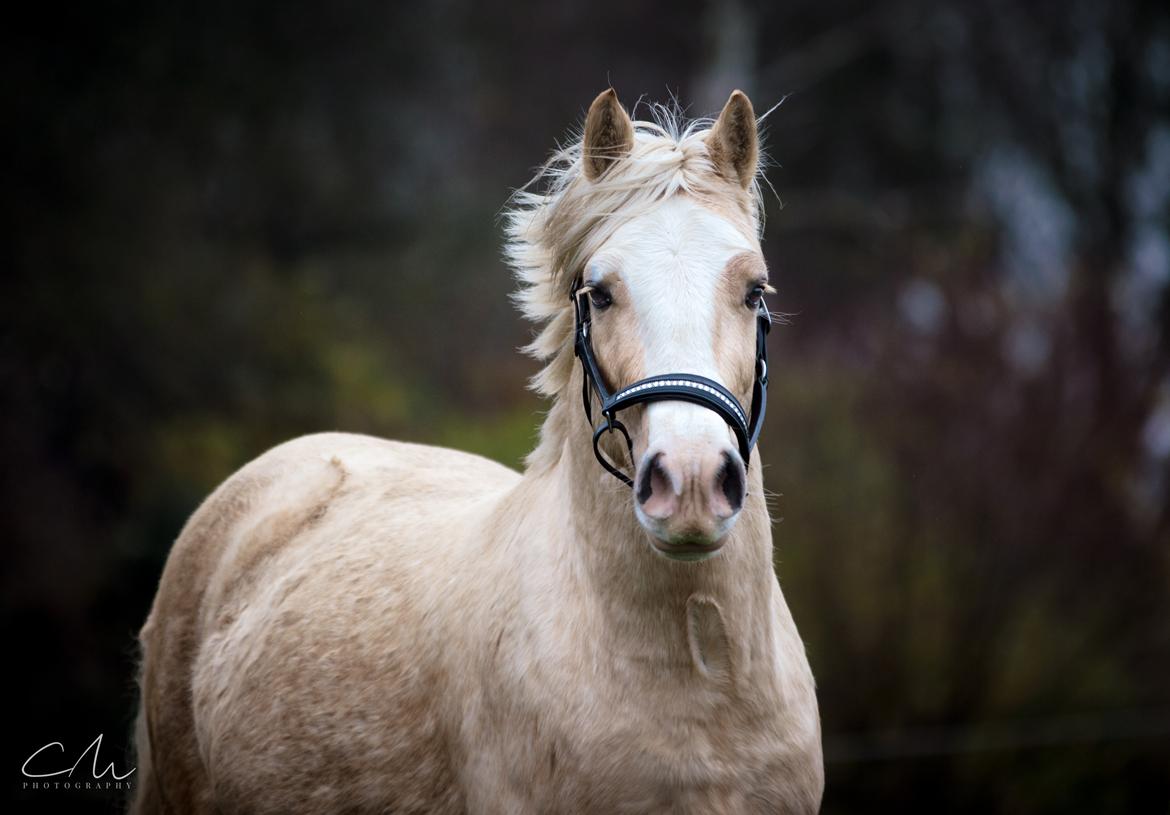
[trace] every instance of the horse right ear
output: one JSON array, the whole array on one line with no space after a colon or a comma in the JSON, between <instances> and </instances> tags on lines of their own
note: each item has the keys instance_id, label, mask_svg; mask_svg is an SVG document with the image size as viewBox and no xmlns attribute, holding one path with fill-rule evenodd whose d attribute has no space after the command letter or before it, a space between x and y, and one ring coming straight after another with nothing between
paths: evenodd
<instances>
[{"instance_id":1,"label":"horse right ear","mask_svg":"<svg viewBox=\"0 0 1170 815\"><path fill-rule=\"evenodd\" d=\"M756 118L751 102L741 90L735 90L730 96L724 108L707 137L708 146L713 163L725 178L747 189L755 178L758 164L758 138Z\"/></svg>"},{"instance_id":2,"label":"horse right ear","mask_svg":"<svg viewBox=\"0 0 1170 815\"><path fill-rule=\"evenodd\" d=\"M633 148L634 140L634 128L629 116L621 105L612 87L597 96L591 105L587 114L583 144L583 162L585 175L591 181L596 180L615 161L629 155Z\"/></svg>"}]
</instances>

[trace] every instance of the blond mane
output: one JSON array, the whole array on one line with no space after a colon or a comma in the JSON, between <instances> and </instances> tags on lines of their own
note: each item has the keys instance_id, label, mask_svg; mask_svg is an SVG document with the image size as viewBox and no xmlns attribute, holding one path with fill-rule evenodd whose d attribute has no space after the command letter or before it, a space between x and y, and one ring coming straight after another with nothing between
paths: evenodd
<instances>
[{"instance_id":1,"label":"blond mane","mask_svg":"<svg viewBox=\"0 0 1170 815\"><path fill-rule=\"evenodd\" d=\"M723 213L746 233L758 239L762 230L763 208L759 176L745 189L721 176L711 159L706 138L714 122L708 118L688 120L674 107L648 105L652 121L634 120L635 140L630 155L614 162L601 177L591 182L583 173L583 135L578 133L570 144L557 150L528 183L514 194L503 214L506 237L504 253L520 284L514 298L523 314L540 328L536 336L523 350L545 365L531 380L531 388L546 396L556 396L567 386L572 369L570 286L587 261L620 226L673 195L685 194Z\"/></svg>"}]
</instances>

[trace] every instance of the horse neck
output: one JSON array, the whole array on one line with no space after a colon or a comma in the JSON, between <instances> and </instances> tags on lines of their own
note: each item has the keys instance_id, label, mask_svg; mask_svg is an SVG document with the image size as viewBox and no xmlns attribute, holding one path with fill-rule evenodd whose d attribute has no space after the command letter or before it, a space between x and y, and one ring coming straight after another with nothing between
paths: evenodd
<instances>
[{"instance_id":1,"label":"horse neck","mask_svg":"<svg viewBox=\"0 0 1170 815\"><path fill-rule=\"evenodd\" d=\"M770 523L762 491L762 479L758 458L752 462L748 480L748 494L742 513L721 552L711 560L695 563L671 561L655 552L633 511L633 491L603 471L593 455L590 432L576 399L560 398L549 414L542 436L542 455L547 466L544 475L555 492L547 498L568 511L571 518L560 541L567 577L580 586L611 649L636 655L641 663L654 670L679 666L690 671L694 652L694 625L726 642L730 661L744 669L753 660L762 667L772 649L774 592L778 590L773 572ZM580 393L580 371L568 388L568 394Z\"/></svg>"}]
</instances>

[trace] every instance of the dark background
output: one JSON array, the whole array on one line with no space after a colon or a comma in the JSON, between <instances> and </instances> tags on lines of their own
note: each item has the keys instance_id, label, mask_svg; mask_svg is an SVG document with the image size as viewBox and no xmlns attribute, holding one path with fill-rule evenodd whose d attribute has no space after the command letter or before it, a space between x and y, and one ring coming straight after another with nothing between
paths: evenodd
<instances>
[{"instance_id":1,"label":"dark background","mask_svg":"<svg viewBox=\"0 0 1170 815\"><path fill-rule=\"evenodd\" d=\"M102 732L110 759L126 750L133 708L134 636L146 615L168 547L193 507L223 478L274 443L301 433L338 428L475 450L515 466L532 443L543 405L523 387L537 366L514 351L531 333L506 298L513 285L500 257L499 209L610 81L625 101L679 99L693 115L715 113L733 86L746 89L760 112L786 100L766 121L770 184L765 247L778 291L771 305L795 317L772 335L772 392L762 451L776 504L777 569L818 678L827 762L826 812L1170 812L1170 20L1161 2L838 2L551 2L501 7L479 2L202 3L113 2L48 8L39 19L7 19L2 60L7 151L0 195L8 258L0 298L0 538L3 542L4 725L6 793L18 790L22 758L49 740L77 751ZM112 795L27 797L27 808L113 809Z\"/></svg>"}]
</instances>

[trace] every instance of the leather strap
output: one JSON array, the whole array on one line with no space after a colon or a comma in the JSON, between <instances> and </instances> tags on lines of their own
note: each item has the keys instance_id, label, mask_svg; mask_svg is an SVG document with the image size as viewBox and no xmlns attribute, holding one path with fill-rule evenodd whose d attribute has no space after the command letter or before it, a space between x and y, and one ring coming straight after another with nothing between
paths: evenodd
<instances>
[{"instance_id":1,"label":"leather strap","mask_svg":"<svg viewBox=\"0 0 1170 815\"><path fill-rule=\"evenodd\" d=\"M766 338L771 326L771 316L762 302L758 309L757 318L755 371L750 412L746 412L735 396L719 382L698 375L681 373L659 375L646 378L613 392L608 390L594 354L590 337L591 313L587 299L581 296L582 283L579 277L574 283L570 296L574 305L575 323L574 353L581 362L583 374L582 399L587 421L593 426L591 390L597 393L606 422L593 431L594 454L605 469L631 488L634 481L600 453L600 437L607 432L617 431L623 436L633 466L632 442L626 429L615 417L620 410L639 404L665 400L687 401L709 409L720 415L735 434L745 466L758 439L766 411L766 392L768 379Z\"/></svg>"}]
</instances>

